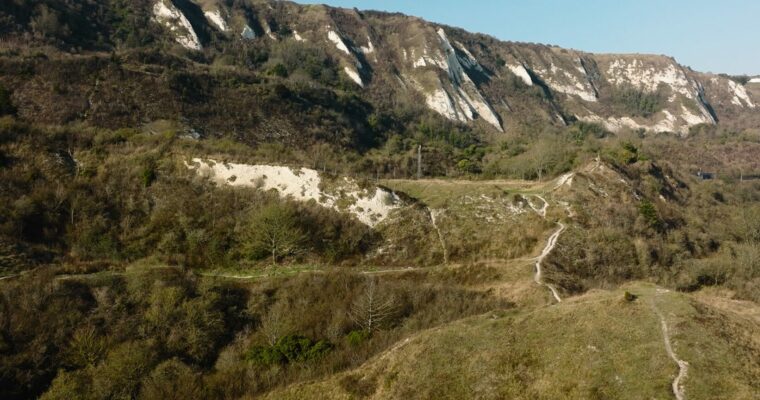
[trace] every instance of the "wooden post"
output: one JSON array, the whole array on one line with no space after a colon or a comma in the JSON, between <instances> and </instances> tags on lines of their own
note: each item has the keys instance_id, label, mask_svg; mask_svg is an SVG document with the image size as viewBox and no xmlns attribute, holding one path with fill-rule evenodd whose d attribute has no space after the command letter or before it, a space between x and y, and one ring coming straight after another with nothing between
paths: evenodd
<instances>
[{"instance_id":1,"label":"wooden post","mask_svg":"<svg viewBox=\"0 0 760 400\"><path fill-rule=\"evenodd\" d=\"M422 146L420 145L418 145L417 160L417 179L421 179L422 174L421 161L422 161L421 150Z\"/></svg>"}]
</instances>

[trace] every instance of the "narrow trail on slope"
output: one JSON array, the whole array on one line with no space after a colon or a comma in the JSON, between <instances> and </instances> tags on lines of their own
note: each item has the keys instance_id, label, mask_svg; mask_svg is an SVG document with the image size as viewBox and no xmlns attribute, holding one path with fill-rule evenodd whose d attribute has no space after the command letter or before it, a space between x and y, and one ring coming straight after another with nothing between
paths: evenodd
<instances>
[{"instance_id":1,"label":"narrow trail on slope","mask_svg":"<svg viewBox=\"0 0 760 400\"><path fill-rule=\"evenodd\" d=\"M544 282L542 278L542 261L549 255L556 245L559 237L566 227L563 223L559 222L558 221L559 229L550 236L545 247L540 255L536 259L535 267L536 271L534 276L534 280L537 284L545 286L551 291L553 296L558 303L562 301L555 286L549 283Z\"/></svg>"},{"instance_id":2,"label":"narrow trail on slope","mask_svg":"<svg viewBox=\"0 0 760 400\"><path fill-rule=\"evenodd\" d=\"M27 274L33 273L38 270L45 267L46 266L40 266L32 269L23 271L16 273L0 277L0 281L7 280L9 280L17 278Z\"/></svg>"},{"instance_id":3,"label":"narrow trail on slope","mask_svg":"<svg viewBox=\"0 0 760 400\"><path fill-rule=\"evenodd\" d=\"M532 202L528 201L529 206L537 213L544 218L546 217L547 210L549 205L548 201L543 197L539 195L532 195L535 197L539 199L543 202L543 206L540 208L535 207Z\"/></svg>"},{"instance_id":4,"label":"narrow trail on slope","mask_svg":"<svg viewBox=\"0 0 760 400\"><path fill-rule=\"evenodd\" d=\"M561 302L562 300L556 287L552 284L543 281L542 263L555 247L558 241L559 237L567 227L561 222L557 222L558 228L549 238L542 252L535 260L535 270L534 281L539 285L546 286L551 292L557 302ZM548 193L554 192L564 185L571 185L575 173L571 172L559 177L554 187ZM539 195L533 195L544 202L544 206L539 209L535 207L528 200L529 206L535 210L542 218L546 219L547 210L549 206L549 202L543 197ZM569 217L573 216L572 210L568 203L565 207Z\"/></svg>"},{"instance_id":5,"label":"narrow trail on slope","mask_svg":"<svg viewBox=\"0 0 760 400\"><path fill-rule=\"evenodd\" d=\"M443 252L444 264L448 264L448 253L446 244L444 236L437 223L438 211L435 211L427 207L428 215L433 226L437 233Z\"/></svg>"},{"instance_id":6,"label":"narrow trail on slope","mask_svg":"<svg viewBox=\"0 0 760 400\"><path fill-rule=\"evenodd\" d=\"M685 361L678 358L673 349L672 346L669 330L665 317L656 305L654 300L651 300L651 306L659 318L661 326L665 348L668 355L679 367L679 373L672 383L672 390L677 400L686 400L685 392L682 381L687 377L688 371L688 362Z\"/></svg>"}]
</instances>

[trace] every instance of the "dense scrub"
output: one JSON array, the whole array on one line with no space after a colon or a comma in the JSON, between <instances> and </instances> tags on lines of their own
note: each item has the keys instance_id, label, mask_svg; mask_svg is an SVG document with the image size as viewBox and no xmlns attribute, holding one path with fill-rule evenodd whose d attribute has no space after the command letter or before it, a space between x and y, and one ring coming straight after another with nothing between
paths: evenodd
<instances>
[{"instance_id":1,"label":"dense scrub","mask_svg":"<svg viewBox=\"0 0 760 400\"><path fill-rule=\"evenodd\" d=\"M175 268L134 266L125 273L108 273L85 277L56 277L48 273L31 274L3 284L0 290L0 396L10 399L35 397L43 393L44 399L95 398L158 398L178 390L189 398L236 398L242 395L260 393L285 384L324 375L357 365L404 335L456 319L494 309L512 307L507 302L453 285L440 286L430 281L422 283L415 278L374 278L343 272L311 274L247 285L229 284L201 279ZM381 325L367 332L353 316L370 286L391 305Z\"/></svg>"},{"instance_id":2,"label":"dense scrub","mask_svg":"<svg viewBox=\"0 0 760 400\"><path fill-rule=\"evenodd\" d=\"M615 113L619 115L628 115L644 117L648 117L662 110L666 104L667 96L664 94L667 89L661 88L651 94L637 89L633 87L611 88L609 95L611 103Z\"/></svg>"},{"instance_id":3,"label":"dense scrub","mask_svg":"<svg viewBox=\"0 0 760 400\"><path fill-rule=\"evenodd\" d=\"M719 285L732 289L738 297L758 301L757 288L759 283L757 248L760 219L756 202L760 188L755 180L742 182L715 180L702 180L685 172L679 160L655 162L650 159L666 160L660 156L656 141L643 142L644 150L630 141L622 141L619 145L606 148L600 155L628 182L616 188L602 187L576 179L577 184L590 186L575 202L578 206L577 224L572 225L562 236L556 251L551 254L553 277L560 286L573 293L595 287L612 287L631 280L650 279L688 291ZM738 157L734 163L747 165L755 161Z\"/></svg>"},{"instance_id":4,"label":"dense scrub","mask_svg":"<svg viewBox=\"0 0 760 400\"><path fill-rule=\"evenodd\" d=\"M284 201L271 193L218 187L197 176L185 166L184 145L175 132L143 133L133 130L101 131L84 128L41 130L5 118L0 129L0 149L4 164L0 171L3 201L8 205L0 210L0 240L4 257L11 257L0 266L7 272L21 266L23 259L44 262L62 258L75 262L106 260L110 262L127 262L152 256L164 262L194 268L228 266L233 262L257 261L263 254L250 248L254 241L247 232L258 222L257 213L269 207L284 210L289 221L288 228L301 233L302 238L292 252L275 257L274 263L284 258L305 261L311 260L337 263L362 255L376 239L369 228L357 221L318 206Z\"/></svg>"}]
</instances>

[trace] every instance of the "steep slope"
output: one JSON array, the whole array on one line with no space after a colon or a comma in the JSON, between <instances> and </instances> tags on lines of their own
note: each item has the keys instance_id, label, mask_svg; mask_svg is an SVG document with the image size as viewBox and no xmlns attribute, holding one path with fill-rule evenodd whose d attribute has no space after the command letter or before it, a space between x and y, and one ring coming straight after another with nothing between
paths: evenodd
<instances>
[{"instance_id":1,"label":"steep slope","mask_svg":"<svg viewBox=\"0 0 760 400\"><path fill-rule=\"evenodd\" d=\"M3 4L0 30L6 33L8 49L53 44L65 51L89 52L104 49L159 48L166 52L175 46L185 50L187 57L205 64L231 59L265 59L285 48L310 48L324 52L335 66L319 66L315 68L331 69L355 86L354 90L378 108L387 108L399 103L418 104L451 121L498 132L507 131L522 124L567 124L577 120L596 122L615 132L626 129L687 134L692 126L724 121L736 127L749 127L755 122L752 115L758 101L756 92L724 76L697 73L664 56L638 55L598 55L548 46L507 42L406 16L276 1L160 0L143 1L129 0L75 7L36 0L23 5ZM83 33L64 24L72 15L95 26L95 32ZM42 8L59 23L46 27L37 22ZM21 115L45 100L43 96L28 104L21 102ZM9 77L0 76L13 90L25 90ZM237 65L265 73L254 63L245 60ZM30 44L29 32L36 34Z\"/></svg>"}]
</instances>

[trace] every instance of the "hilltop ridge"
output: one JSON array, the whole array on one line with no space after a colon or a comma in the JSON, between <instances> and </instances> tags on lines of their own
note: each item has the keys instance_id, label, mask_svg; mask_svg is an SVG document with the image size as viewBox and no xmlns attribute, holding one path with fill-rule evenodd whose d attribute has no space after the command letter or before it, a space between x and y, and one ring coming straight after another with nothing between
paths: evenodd
<instances>
[{"instance_id":1,"label":"hilltop ridge","mask_svg":"<svg viewBox=\"0 0 760 400\"><path fill-rule=\"evenodd\" d=\"M52 44L67 53L94 54L104 50L122 52L132 49L185 49L187 58L207 65L230 64L269 73L293 75L333 86L338 81L375 107L386 110L396 102L416 103L450 121L497 132L511 132L518 126L536 123L564 125L579 121L597 123L614 132L626 129L685 134L695 125L720 123L741 128L757 122L755 108L760 102L755 92L729 77L696 72L665 56L630 54L596 54L544 45L500 41L494 38L400 14L394 14L279 1L121 0L101 5L77 0L59 4L37 0L29 2L5 4L0 10L6 17L0 21L6 48ZM21 102L19 113L25 115L47 100L43 97ZM89 103L98 103L95 81L81 82L83 92L95 92ZM77 118L97 122L98 113L84 109ZM215 125L206 120L197 120L198 129L214 129ZM18 91L29 89L27 85L12 81L7 83ZM299 53L304 71L292 71ZM156 63L143 58L137 64L148 65ZM103 69L95 65L91 75ZM182 114L183 118L199 118Z\"/></svg>"}]
</instances>

